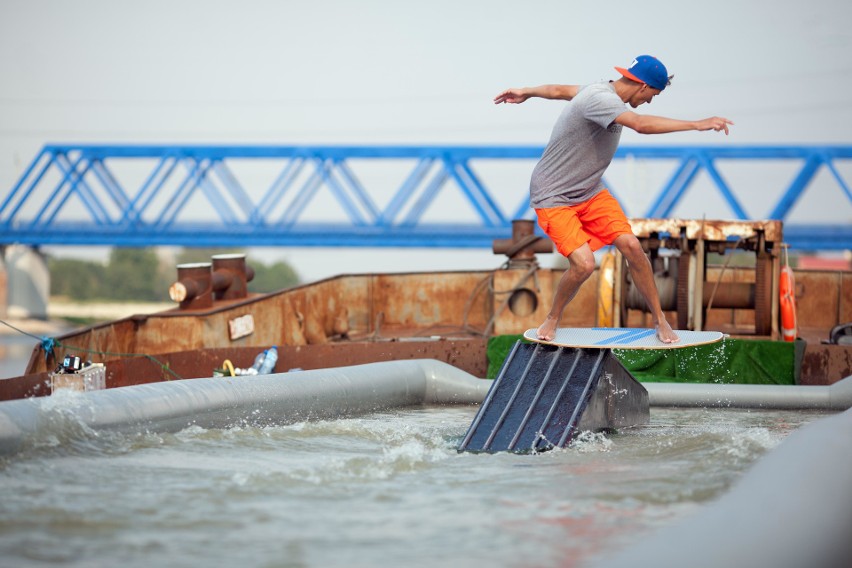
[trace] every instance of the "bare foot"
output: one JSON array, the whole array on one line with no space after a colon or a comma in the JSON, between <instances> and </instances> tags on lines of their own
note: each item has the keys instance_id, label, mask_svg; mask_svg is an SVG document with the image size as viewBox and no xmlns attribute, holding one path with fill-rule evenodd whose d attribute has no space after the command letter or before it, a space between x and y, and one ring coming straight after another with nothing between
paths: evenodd
<instances>
[{"instance_id":1,"label":"bare foot","mask_svg":"<svg viewBox=\"0 0 852 568\"><path fill-rule=\"evenodd\" d=\"M662 319L656 326L657 336L661 342L669 344L678 342L679 338L666 320Z\"/></svg>"},{"instance_id":2,"label":"bare foot","mask_svg":"<svg viewBox=\"0 0 852 568\"><path fill-rule=\"evenodd\" d=\"M555 334L558 324L558 319L548 317L545 321L537 330L537 335L538 339L547 341L551 341L555 338Z\"/></svg>"}]
</instances>

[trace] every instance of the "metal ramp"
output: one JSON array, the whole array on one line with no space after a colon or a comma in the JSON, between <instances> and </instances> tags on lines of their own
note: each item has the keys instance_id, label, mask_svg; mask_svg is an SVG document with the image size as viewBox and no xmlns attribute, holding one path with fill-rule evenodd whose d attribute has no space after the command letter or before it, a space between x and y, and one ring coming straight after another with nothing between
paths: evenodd
<instances>
[{"instance_id":1,"label":"metal ramp","mask_svg":"<svg viewBox=\"0 0 852 568\"><path fill-rule=\"evenodd\" d=\"M621 364L609 349L586 349L563 347L517 341L507 358L459 447L458 451L487 452L510 451L518 453L536 452L565 447L579 432L604 430L643 424L649 422L649 404L647 391Z\"/></svg>"}]
</instances>

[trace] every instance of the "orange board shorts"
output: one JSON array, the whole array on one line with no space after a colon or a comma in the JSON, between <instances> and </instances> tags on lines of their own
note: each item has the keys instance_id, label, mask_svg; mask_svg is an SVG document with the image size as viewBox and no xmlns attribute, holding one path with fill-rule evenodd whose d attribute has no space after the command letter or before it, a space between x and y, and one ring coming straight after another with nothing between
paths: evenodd
<instances>
[{"instance_id":1,"label":"orange board shorts","mask_svg":"<svg viewBox=\"0 0 852 568\"><path fill-rule=\"evenodd\" d=\"M594 251L613 243L616 238L623 234L632 234L632 229L619 203L605 188L587 201L573 206L563 206L551 208L535 209L538 219L538 224L553 242L559 252L567 257L585 243Z\"/></svg>"}]
</instances>

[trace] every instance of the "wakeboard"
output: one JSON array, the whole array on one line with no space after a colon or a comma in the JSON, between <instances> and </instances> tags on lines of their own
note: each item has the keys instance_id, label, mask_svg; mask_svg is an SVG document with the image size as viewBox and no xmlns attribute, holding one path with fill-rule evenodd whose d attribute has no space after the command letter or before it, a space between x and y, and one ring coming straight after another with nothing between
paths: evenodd
<instances>
[{"instance_id":1,"label":"wakeboard","mask_svg":"<svg viewBox=\"0 0 852 568\"><path fill-rule=\"evenodd\" d=\"M675 330L680 340L675 343L664 343L657 338L656 329L642 328L558 328L554 339L549 341L537 339L537 328L527 330L524 334L524 338L530 341L565 347L584 348L639 349L665 349L682 348L719 342L724 338L725 334L715 331L699 331Z\"/></svg>"}]
</instances>

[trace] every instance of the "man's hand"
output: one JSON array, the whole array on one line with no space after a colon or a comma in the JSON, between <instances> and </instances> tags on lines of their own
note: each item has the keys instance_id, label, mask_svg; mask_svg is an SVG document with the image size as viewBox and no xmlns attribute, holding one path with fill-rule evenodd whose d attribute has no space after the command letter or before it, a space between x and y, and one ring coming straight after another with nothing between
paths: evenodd
<instances>
[{"instance_id":1,"label":"man's hand","mask_svg":"<svg viewBox=\"0 0 852 568\"><path fill-rule=\"evenodd\" d=\"M729 134L729 130L728 126L734 124L733 122L725 118L719 117L713 117L702 120L697 123L697 130L701 131L714 130L718 132L723 130L727 136Z\"/></svg>"},{"instance_id":2,"label":"man's hand","mask_svg":"<svg viewBox=\"0 0 852 568\"><path fill-rule=\"evenodd\" d=\"M687 131L706 131L711 130L724 131L727 136L729 132L728 125L733 125L733 121L720 117L715 117L694 121L681 120L651 115L640 115L630 111L625 111L617 117L614 122L630 128L640 134L658 134Z\"/></svg>"},{"instance_id":3,"label":"man's hand","mask_svg":"<svg viewBox=\"0 0 852 568\"><path fill-rule=\"evenodd\" d=\"M494 104L509 103L517 104L522 103L527 100L530 96L524 89L507 89L494 98Z\"/></svg>"}]
</instances>

